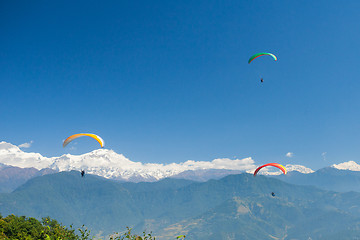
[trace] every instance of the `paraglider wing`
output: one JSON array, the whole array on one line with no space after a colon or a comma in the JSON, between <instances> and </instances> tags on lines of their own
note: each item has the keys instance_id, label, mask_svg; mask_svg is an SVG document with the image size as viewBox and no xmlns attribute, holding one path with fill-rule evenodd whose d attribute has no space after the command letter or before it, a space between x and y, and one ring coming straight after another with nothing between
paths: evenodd
<instances>
[{"instance_id":1,"label":"paraglider wing","mask_svg":"<svg viewBox=\"0 0 360 240\"><path fill-rule=\"evenodd\" d=\"M88 136L93 138L98 141L102 148L103 146L104 148L104 142L102 138L97 135L89 133L78 133L80 134L75 134L68 137L63 143L63 147L65 147L73 140L80 137L84 136Z\"/></svg>"},{"instance_id":2,"label":"paraglider wing","mask_svg":"<svg viewBox=\"0 0 360 240\"><path fill-rule=\"evenodd\" d=\"M285 175L287 172L287 171L285 167L277 163L269 163L264 165L263 165L259 167L255 170L254 175L255 176L261 168L269 166L273 166L279 168Z\"/></svg>"},{"instance_id":3,"label":"paraglider wing","mask_svg":"<svg viewBox=\"0 0 360 240\"><path fill-rule=\"evenodd\" d=\"M248 59L248 64L249 64L255 59L261 56L268 55L272 57L273 57L274 60L277 61L277 58L274 54L270 53L258 53L250 57L249 61Z\"/></svg>"}]
</instances>

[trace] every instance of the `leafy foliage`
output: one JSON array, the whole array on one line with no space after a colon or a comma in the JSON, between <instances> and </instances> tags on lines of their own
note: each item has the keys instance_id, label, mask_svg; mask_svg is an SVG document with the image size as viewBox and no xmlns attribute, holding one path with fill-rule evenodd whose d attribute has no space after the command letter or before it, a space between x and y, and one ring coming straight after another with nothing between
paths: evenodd
<instances>
[{"instance_id":1,"label":"leafy foliage","mask_svg":"<svg viewBox=\"0 0 360 240\"><path fill-rule=\"evenodd\" d=\"M83 226L78 229L80 236L76 235L74 230L71 225L69 230L64 226L60 224L55 220L48 217L43 218L41 222L36 219L23 216L18 217L14 215L10 215L4 218L0 214L0 239L4 239L38 240L86 240L91 239L89 230ZM116 233L110 236L109 240L156 240L156 238L152 236L152 232L148 233L144 231L141 236L131 233L132 229L127 226L127 230L123 233ZM179 239L184 239L186 235L181 235L176 238Z\"/></svg>"},{"instance_id":2,"label":"leafy foliage","mask_svg":"<svg viewBox=\"0 0 360 240\"><path fill-rule=\"evenodd\" d=\"M41 222L36 219L23 216L18 217L14 215L10 215L4 218L0 214L0 239L11 239L34 240L59 240L63 239L72 240L83 240L90 239L89 236L90 234L88 230L83 228L79 229L81 236L75 235L75 230L71 227L69 229L63 226L53 219L48 218L43 218Z\"/></svg>"}]
</instances>

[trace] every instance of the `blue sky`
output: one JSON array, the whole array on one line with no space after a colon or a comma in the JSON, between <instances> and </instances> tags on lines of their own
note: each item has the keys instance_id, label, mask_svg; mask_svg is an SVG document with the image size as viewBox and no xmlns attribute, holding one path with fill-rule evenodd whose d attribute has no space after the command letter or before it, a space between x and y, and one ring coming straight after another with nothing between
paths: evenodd
<instances>
[{"instance_id":1,"label":"blue sky","mask_svg":"<svg viewBox=\"0 0 360 240\"><path fill-rule=\"evenodd\" d=\"M38 152L47 157L68 153L81 154L98 148L97 143L89 139L80 139L71 147L62 149L62 141L69 135L81 132L97 133L105 140L106 147L124 155L134 161L163 163L182 162L187 160L206 161L221 157L254 158L257 164L271 162L301 164L315 169L335 163L360 159L360 94L359 68L360 38L360 1L206 1L38 1L1 1L0 6L0 139L17 145L33 141L25 151ZM276 63L269 57L258 58L250 66L247 61L251 55L258 52L272 52L279 58ZM294 152L292 159L285 157L286 152ZM326 161L321 155L326 151ZM265 83L259 83L262 76Z\"/></svg>"}]
</instances>

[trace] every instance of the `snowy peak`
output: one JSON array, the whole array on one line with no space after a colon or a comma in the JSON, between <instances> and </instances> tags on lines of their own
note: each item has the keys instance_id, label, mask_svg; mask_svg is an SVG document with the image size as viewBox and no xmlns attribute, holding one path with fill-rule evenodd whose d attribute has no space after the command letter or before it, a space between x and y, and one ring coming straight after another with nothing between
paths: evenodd
<instances>
[{"instance_id":1,"label":"snowy peak","mask_svg":"<svg viewBox=\"0 0 360 240\"><path fill-rule=\"evenodd\" d=\"M311 169L301 165L294 165L288 164L284 167L286 168L288 172L293 171L295 171L305 174L313 173L315 171Z\"/></svg>"},{"instance_id":2,"label":"snowy peak","mask_svg":"<svg viewBox=\"0 0 360 240\"><path fill-rule=\"evenodd\" d=\"M69 166L80 168L88 167L92 168L93 167L115 167L123 169L124 168L134 167L142 163L136 163L129 160L124 155L115 153L113 150L100 149L84 154L80 155L76 155L66 154L54 159L54 161L52 165L58 167L60 171L66 171Z\"/></svg>"},{"instance_id":3,"label":"snowy peak","mask_svg":"<svg viewBox=\"0 0 360 240\"><path fill-rule=\"evenodd\" d=\"M256 166L254 161L251 157L240 159L219 158L211 161L200 161L188 160L184 162L167 164L134 162L127 158L122 154L118 154L112 150L102 148L80 155L65 154L59 157L47 158L38 153L31 153L23 152L18 146L2 141L0 144L0 165L3 164L23 168L35 168L39 170L47 168L57 171L85 170L87 173L101 176L106 178L117 179L136 182L143 181L155 181L163 178L175 176L180 174L184 175L198 174L202 174L209 179L209 173L214 173L207 170L216 170L216 174L226 175L227 171L238 172L247 172L252 174L258 166ZM344 170L360 171L360 165L353 161L332 165L333 168ZM313 170L302 165L288 164L284 166L288 172L295 171L305 174L313 173ZM279 175L283 173L278 168L270 167L262 168L258 174L265 175ZM188 172L193 171L197 173Z\"/></svg>"},{"instance_id":4,"label":"snowy peak","mask_svg":"<svg viewBox=\"0 0 360 240\"><path fill-rule=\"evenodd\" d=\"M287 172L296 171L305 174L313 173L314 171L311 169L301 165L286 164L285 167L287 171ZM261 169L257 174L262 175L279 175L283 174L282 171L275 167L265 167ZM246 172L249 173L253 174L256 168L253 169L248 171Z\"/></svg>"},{"instance_id":5,"label":"snowy peak","mask_svg":"<svg viewBox=\"0 0 360 240\"><path fill-rule=\"evenodd\" d=\"M0 143L0 163L1 163L12 166L24 168L31 168L31 167L35 168L39 170L45 168L46 168L51 164L52 160L51 158L47 158L38 153L28 153L24 152L18 147L9 143L3 141L1 142Z\"/></svg>"},{"instance_id":6,"label":"snowy peak","mask_svg":"<svg viewBox=\"0 0 360 240\"><path fill-rule=\"evenodd\" d=\"M2 141L0 143L0 151L20 151L20 149L16 146L6 142Z\"/></svg>"},{"instance_id":7,"label":"snowy peak","mask_svg":"<svg viewBox=\"0 0 360 240\"><path fill-rule=\"evenodd\" d=\"M346 162L338 164L333 164L331 167L341 170L359 171L360 171L360 165L358 164L354 161L349 161L347 162Z\"/></svg>"},{"instance_id":8,"label":"snowy peak","mask_svg":"<svg viewBox=\"0 0 360 240\"><path fill-rule=\"evenodd\" d=\"M59 157L47 158L38 153L28 153L24 152L17 146L4 142L0 142L0 163L12 166L23 168L33 167L39 170L41 169L48 168L58 171L84 170L88 173L114 179L120 179L128 181L154 181L175 175L185 171L216 169L246 171L256 167L252 158L237 159L219 158L212 161L196 161L190 160L180 163L161 164L157 163L148 163L134 162L130 160L123 155L107 149L98 149L88 153L80 155L65 154Z\"/></svg>"}]
</instances>

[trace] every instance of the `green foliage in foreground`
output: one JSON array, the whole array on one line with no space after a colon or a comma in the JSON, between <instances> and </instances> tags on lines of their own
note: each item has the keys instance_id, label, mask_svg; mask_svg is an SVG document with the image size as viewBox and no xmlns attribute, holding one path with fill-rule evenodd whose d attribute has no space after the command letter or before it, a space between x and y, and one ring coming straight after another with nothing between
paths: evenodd
<instances>
[{"instance_id":1,"label":"green foliage in foreground","mask_svg":"<svg viewBox=\"0 0 360 240\"><path fill-rule=\"evenodd\" d=\"M55 220L48 218L43 218L41 222L34 218L30 218L23 216L19 217L14 215L10 215L4 218L0 214L0 239L9 239L13 240L17 239L22 240L60 240L64 239L71 240L82 240L89 239L90 234L87 229L79 229L80 236L76 235L75 230L71 227L68 229L60 224Z\"/></svg>"},{"instance_id":2,"label":"green foliage in foreground","mask_svg":"<svg viewBox=\"0 0 360 240\"><path fill-rule=\"evenodd\" d=\"M94 239L90 237L90 231L83 226L78 229L79 235L75 234L75 230L70 225L70 230L60 224L56 220L48 218L43 218L41 222L34 218L30 218L23 216L18 217L14 215L10 215L4 218L0 214L0 239L23 240L83 240ZM109 240L156 240L156 238L151 235L152 233L143 232L143 236L139 236L131 233L132 228L127 228L127 232L120 234L121 233L116 233L111 236ZM181 235L176 238L179 239L184 239L186 235Z\"/></svg>"}]
</instances>

